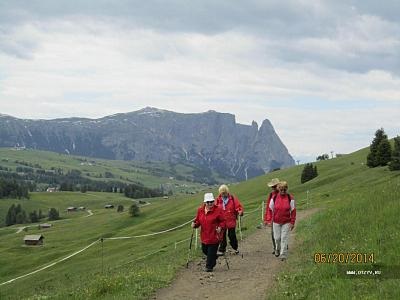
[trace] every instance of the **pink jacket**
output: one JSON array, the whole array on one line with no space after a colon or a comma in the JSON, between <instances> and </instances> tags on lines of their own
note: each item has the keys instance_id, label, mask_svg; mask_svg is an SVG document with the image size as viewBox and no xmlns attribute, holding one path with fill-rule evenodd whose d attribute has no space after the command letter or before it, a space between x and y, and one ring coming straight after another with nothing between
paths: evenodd
<instances>
[{"instance_id":1,"label":"pink jacket","mask_svg":"<svg viewBox=\"0 0 400 300\"><path fill-rule=\"evenodd\" d=\"M236 223L237 215L242 215L244 210L243 209L242 205L238 199L232 195L228 194L229 199L225 207L224 206L223 202L222 195L219 195L215 201L216 204L220 207L223 212L224 217L226 222L226 227L229 228L234 228L236 227Z\"/></svg>"}]
</instances>

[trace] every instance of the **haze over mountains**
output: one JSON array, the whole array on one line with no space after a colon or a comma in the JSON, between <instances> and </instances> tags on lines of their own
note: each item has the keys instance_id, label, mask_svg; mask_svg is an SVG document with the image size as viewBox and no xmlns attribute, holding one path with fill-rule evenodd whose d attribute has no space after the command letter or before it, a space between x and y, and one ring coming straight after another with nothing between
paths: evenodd
<instances>
[{"instance_id":1,"label":"haze over mountains","mask_svg":"<svg viewBox=\"0 0 400 300\"><path fill-rule=\"evenodd\" d=\"M282 168L294 165L294 161L287 149L274 130L272 125L266 118L260 127L253 121L252 125L245 125L236 123L234 114L211 111L200 113L186 114L147 107L138 111L117 114L97 119L77 118L71 118L47 120L20 119L0 114L0 147L12 147L16 146L98 158L145 161L162 161L174 163L189 163L208 171L212 171L223 177L238 180L242 180L256 176L277 168Z\"/></svg>"}]
</instances>

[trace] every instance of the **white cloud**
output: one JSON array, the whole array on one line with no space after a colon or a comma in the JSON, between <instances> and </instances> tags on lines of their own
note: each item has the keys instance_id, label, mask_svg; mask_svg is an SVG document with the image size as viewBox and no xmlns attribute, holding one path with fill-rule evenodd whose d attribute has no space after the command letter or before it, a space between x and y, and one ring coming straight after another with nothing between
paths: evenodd
<instances>
[{"instance_id":1,"label":"white cloud","mask_svg":"<svg viewBox=\"0 0 400 300\"><path fill-rule=\"evenodd\" d=\"M212 109L235 114L237 121L248 124L254 119L260 124L265 118L269 118L291 153L297 156L314 156L332 150L345 153L368 145L376 129L382 126L392 136L400 126L398 119L400 91L398 52L400 48L399 25L382 17L365 14L357 15L356 9L338 18L321 2L313 2L311 9L305 1L302 7L292 7L282 19L270 19L276 27L252 30L252 26L222 26L226 30L192 30L168 30L162 30L155 26L140 26L140 22L132 22L112 16L91 16L75 14L32 22L24 22L7 31L0 31L0 112L23 118L90 117L94 118L121 112L127 112L150 106L182 112L200 112ZM307 5L313 20L326 16L332 26L298 34L291 23L289 31L280 35L273 28L283 28L289 16L300 19L302 29L313 26L299 17Z\"/></svg>"}]
</instances>

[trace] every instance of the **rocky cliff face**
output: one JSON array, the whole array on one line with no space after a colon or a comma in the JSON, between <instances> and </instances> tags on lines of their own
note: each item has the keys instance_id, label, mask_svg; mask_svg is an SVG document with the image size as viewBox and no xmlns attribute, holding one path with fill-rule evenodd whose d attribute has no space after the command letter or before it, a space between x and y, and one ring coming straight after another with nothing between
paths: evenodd
<instances>
[{"instance_id":1,"label":"rocky cliff face","mask_svg":"<svg viewBox=\"0 0 400 300\"><path fill-rule=\"evenodd\" d=\"M295 164L288 151L275 132L270 122L266 119L259 129L256 121L249 125L236 124L234 115L212 111L195 114L185 114L151 108L146 108L141 110L124 114L118 114L98 119L73 118L48 120L26 120L0 115L0 147L13 147L17 145L24 147L78 155L111 159L147 161L189 162L201 168L211 170L223 176L242 180L262 174L276 168L288 167Z\"/></svg>"}]
</instances>

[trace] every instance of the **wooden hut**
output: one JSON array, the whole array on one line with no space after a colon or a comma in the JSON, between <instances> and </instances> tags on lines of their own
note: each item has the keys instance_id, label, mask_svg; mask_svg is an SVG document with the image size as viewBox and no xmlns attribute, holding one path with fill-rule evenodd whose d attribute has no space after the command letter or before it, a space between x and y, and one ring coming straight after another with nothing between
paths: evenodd
<instances>
[{"instance_id":1,"label":"wooden hut","mask_svg":"<svg viewBox=\"0 0 400 300\"><path fill-rule=\"evenodd\" d=\"M44 224L39 224L39 229L45 228L49 228L52 227L52 224L48 223L42 223Z\"/></svg>"},{"instance_id":2,"label":"wooden hut","mask_svg":"<svg viewBox=\"0 0 400 300\"><path fill-rule=\"evenodd\" d=\"M43 235L27 235L24 237L24 241L25 245L43 245L43 241L44 237Z\"/></svg>"}]
</instances>

